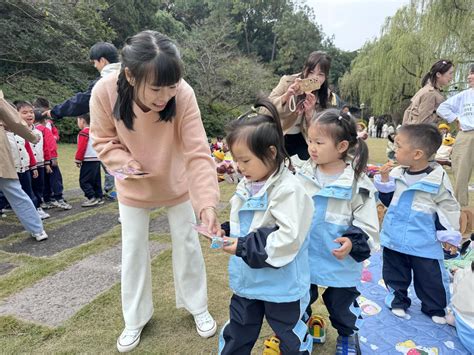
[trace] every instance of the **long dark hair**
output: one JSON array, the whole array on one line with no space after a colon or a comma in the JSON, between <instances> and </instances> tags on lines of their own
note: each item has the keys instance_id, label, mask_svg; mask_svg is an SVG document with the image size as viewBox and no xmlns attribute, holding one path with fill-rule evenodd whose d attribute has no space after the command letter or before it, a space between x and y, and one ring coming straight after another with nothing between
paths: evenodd
<instances>
[{"instance_id":1,"label":"long dark hair","mask_svg":"<svg viewBox=\"0 0 474 355\"><path fill-rule=\"evenodd\" d=\"M301 78L306 78L313 69L319 64L321 71L325 73L326 78L324 82L319 89L312 92L318 98L318 102L322 109L326 109L328 104L328 98L329 94L328 85L328 78L331 65L331 57L326 53L322 51L314 51L309 55L304 64L301 75ZM298 97L298 102L306 96L303 94Z\"/></svg>"},{"instance_id":2,"label":"long dark hair","mask_svg":"<svg viewBox=\"0 0 474 355\"><path fill-rule=\"evenodd\" d=\"M346 114L342 113L342 115L338 109L327 109L312 118L311 125L323 126L328 135L332 137L336 145L340 142L345 140L348 141L349 145L348 149L343 153L341 159L346 159L349 154L352 156L352 166L354 170L356 179L358 179L365 170L368 162L368 146L362 138L358 138L356 121Z\"/></svg>"},{"instance_id":3,"label":"long dark hair","mask_svg":"<svg viewBox=\"0 0 474 355\"><path fill-rule=\"evenodd\" d=\"M453 65L453 64L450 60L442 59L433 64L429 72L425 74L423 78L421 84L423 88L429 81L434 87L436 87L437 82L437 78L436 73L445 74Z\"/></svg>"},{"instance_id":4,"label":"long dark hair","mask_svg":"<svg viewBox=\"0 0 474 355\"><path fill-rule=\"evenodd\" d=\"M229 123L226 128L227 135L226 140L231 151L233 146L237 141L244 140L251 152L269 167L275 167L278 172L282 163L287 159L290 161L290 157L285 148L284 141L283 132L277 109L267 98L258 97L252 109ZM271 115L258 113L257 109L261 107L265 108ZM276 149L276 156L274 159L269 148L273 145Z\"/></svg>"},{"instance_id":5,"label":"long dark hair","mask_svg":"<svg viewBox=\"0 0 474 355\"><path fill-rule=\"evenodd\" d=\"M140 90L147 82L154 86L170 86L176 84L182 78L183 70L183 66L178 49L174 43L166 36L158 32L147 30L126 39L125 44L122 50L122 68L118 80L117 87L118 95L113 112L116 119L123 121L125 125L129 130L133 130L133 121L135 117L133 110L133 103L137 90ZM170 122L175 115L176 111L176 101L174 96L159 114L159 121ZM125 68L128 68L135 82L134 86L130 85L125 74Z\"/></svg>"}]
</instances>

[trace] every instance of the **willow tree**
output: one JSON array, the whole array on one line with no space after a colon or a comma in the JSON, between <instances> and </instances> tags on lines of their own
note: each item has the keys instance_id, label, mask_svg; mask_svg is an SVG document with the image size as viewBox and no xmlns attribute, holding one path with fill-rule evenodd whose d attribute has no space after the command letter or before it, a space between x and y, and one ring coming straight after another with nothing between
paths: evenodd
<instances>
[{"instance_id":1,"label":"willow tree","mask_svg":"<svg viewBox=\"0 0 474 355\"><path fill-rule=\"evenodd\" d=\"M456 63L457 73L452 87L464 88L466 68L469 62L473 61L473 38L474 0L412 0L410 4L399 9L393 17L387 18L381 30L380 38L365 44L351 65L351 70L341 79L340 86L343 97L354 104L363 102L372 109L375 114L394 113L401 113L406 106L409 100L420 87L421 78L435 61L441 58L448 58Z\"/></svg>"}]
</instances>

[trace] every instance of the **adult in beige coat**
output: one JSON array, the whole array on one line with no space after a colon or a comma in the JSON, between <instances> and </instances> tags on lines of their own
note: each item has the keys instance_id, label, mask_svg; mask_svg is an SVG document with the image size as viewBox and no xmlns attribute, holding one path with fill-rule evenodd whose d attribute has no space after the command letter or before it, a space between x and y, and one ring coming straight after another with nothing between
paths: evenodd
<instances>
[{"instance_id":1,"label":"adult in beige coat","mask_svg":"<svg viewBox=\"0 0 474 355\"><path fill-rule=\"evenodd\" d=\"M15 167L10 149L10 145L5 131L6 129L33 143L37 143L39 138L35 136L23 122L18 113L4 98L2 91L0 89L0 190L8 200L13 210L26 230L30 232L31 236L38 241L46 239L48 237L43 228L42 222L31 200L26 193L22 190Z\"/></svg>"},{"instance_id":2,"label":"adult in beige coat","mask_svg":"<svg viewBox=\"0 0 474 355\"><path fill-rule=\"evenodd\" d=\"M301 73L290 75L286 75L281 78L279 84L272 91L269 98L276 107L279 113L285 138L285 146L290 156L297 154L300 159L307 160L309 157L307 150L306 138L307 126L314 114L327 108L336 106L336 95L329 90L327 78L328 77L331 64L331 59L325 52L318 51L310 53L304 65ZM320 88L309 93L305 93L300 90L300 86L301 80L307 78L316 78L321 85Z\"/></svg>"},{"instance_id":3,"label":"adult in beige coat","mask_svg":"<svg viewBox=\"0 0 474 355\"><path fill-rule=\"evenodd\" d=\"M445 99L440 90L444 86L448 85L452 79L454 71L454 67L452 62L448 60L439 60L433 65L428 73L422 78L422 88L414 95L408 108L405 110L403 118L403 124L412 124L429 123L437 125L441 119L437 114L436 111L439 106Z\"/></svg>"}]
</instances>

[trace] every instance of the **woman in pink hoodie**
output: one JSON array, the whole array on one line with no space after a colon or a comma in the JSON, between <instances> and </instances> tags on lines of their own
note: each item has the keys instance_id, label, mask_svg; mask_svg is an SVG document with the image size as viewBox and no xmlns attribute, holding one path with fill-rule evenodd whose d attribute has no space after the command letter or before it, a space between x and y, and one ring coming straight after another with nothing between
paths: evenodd
<instances>
[{"instance_id":1,"label":"woman in pink hoodie","mask_svg":"<svg viewBox=\"0 0 474 355\"><path fill-rule=\"evenodd\" d=\"M142 329L152 316L153 310L150 259L148 245L150 208L163 206L167 207L173 250L173 267L177 308L184 307L193 315L199 335L206 338L216 334L217 324L207 310L207 288L205 267L197 234L192 227L197 215L208 227L210 232L216 234L220 228L216 213L219 194L214 163L211 157L194 91L182 77L183 67L177 47L169 38L155 31L143 31L132 37L128 38L122 50L122 68L120 72L101 79L94 87L90 103L91 124L90 131L98 157L115 176L122 227L122 305L125 327L117 342L117 347L120 352L130 351L138 345Z\"/></svg>"}]
</instances>

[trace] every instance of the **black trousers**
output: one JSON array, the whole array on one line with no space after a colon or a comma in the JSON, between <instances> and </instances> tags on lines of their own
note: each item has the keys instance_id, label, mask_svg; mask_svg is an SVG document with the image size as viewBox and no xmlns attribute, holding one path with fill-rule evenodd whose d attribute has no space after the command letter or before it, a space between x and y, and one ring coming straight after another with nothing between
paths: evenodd
<instances>
[{"instance_id":1,"label":"black trousers","mask_svg":"<svg viewBox=\"0 0 474 355\"><path fill-rule=\"evenodd\" d=\"M322 296L324 303L329 313L329 318L332 325L338 332L339 335L344 336L348 336L352 335L359 330L356 323L361 318L359 305L356 299L360 294L356 287L343 287L339 288L333 287L329 287L323 292ZM311 306L319 297L317 285L313 284L312 283L310 291L310 303L306 311L307 318L308 320L312 313Z\"/></svg>"},{"instance_id":2,"label":"black trousers","mask_svg":"<svg viewBox=\"0 0 474 355\"><path fill-rule=\"evenodd\" d=\"M443 280L444 267L442 261L404 254L385 247L383 249L383 279L390 292L386 304L392 308L400 308L405 310L409 308L411 303L407 290L411 283L413 274L414 287L416 294L421 301L421 311L429 316L445 316L445 309L447 305L448 295Z\"/></svg>"},{"instance_id":3,"label":"black trousers","mask_svg":"<svg viewBox=\"0 0 474 355\"><path fill-rule=\"evenodd\" d=\"M80 174L79 178L80 186L85 195L87 199L96 198L103 198L101 179L101 165L100 161L83 161L80 170Z\"/></svg>"},{"instance_id":4,"label":"black trousers","mask_svg":"<svg viewBox=\"0 0 474 355\"><path fill-rule=\"evenodd\" d=\"M43 197L45 202L49 202L51 199L58 200L56 201L63 199L63 181L61 172L59 166L55 166L51 165L52 173L50 174L45 174L44 184Z\"/></svg>"},{"instance_id":5,"label":"black trousers","mask_svg":"<svg viewBox=\"0 0 474 355\"><path fill-rule=\"evenodd\" d=\"M224 327L222 331L222 335L224 342L221 352L222 355L231 354L235 354L242 355L251 354L251 351L259 335L264 315L272 329L280 341L280 350L282 354L310 354L306 351L300 351L301 341L294 331L297 323L301 322L300 318L301 314L301 302L276 303L249 299L238 296L234 294L231 299L230 308L230 320ZM309 341L306 334L304 341Z\"/></svg>"},{"instance_id":6,"label":"black trousers","mask_svg":"<svg viewBox=\"0 0 474 355\"><path fill-rule=\"evenodd\" d=\"M38 177L36 179L32 179L32 187L33 193L37 201L37 204L35 204L35 207L39 207L43 201L44 182L45 176L45 170L44 166L42 166L37 168L38 173Z\"/></svg>"},{"instance_id":7,"label":"black trousers","mask_svg":"<svg viewBox=\"0 0 474 355\"><path fill-rule=\"evenodd\" d=\"M40 207L39 206L38 202L33 192L32 185L32 175L31 171L27 171L22 173L17 173L22 188L25 193L29 196L33 203L35 207L36 208Z\"/></svg>"},{"instance_id":8,"label":"black trousers","mask_svg":"<svg viewBox=\"0 0 474 355\"><path fill-rule=\"evenodd\" d=\"M296 134L288 134L284 136L285 140L285 147L290 156L290 157L297 154L301 160L305 160L309 159L308 146L306 141L302 133Z\"/></svg>"}]
</instances>

